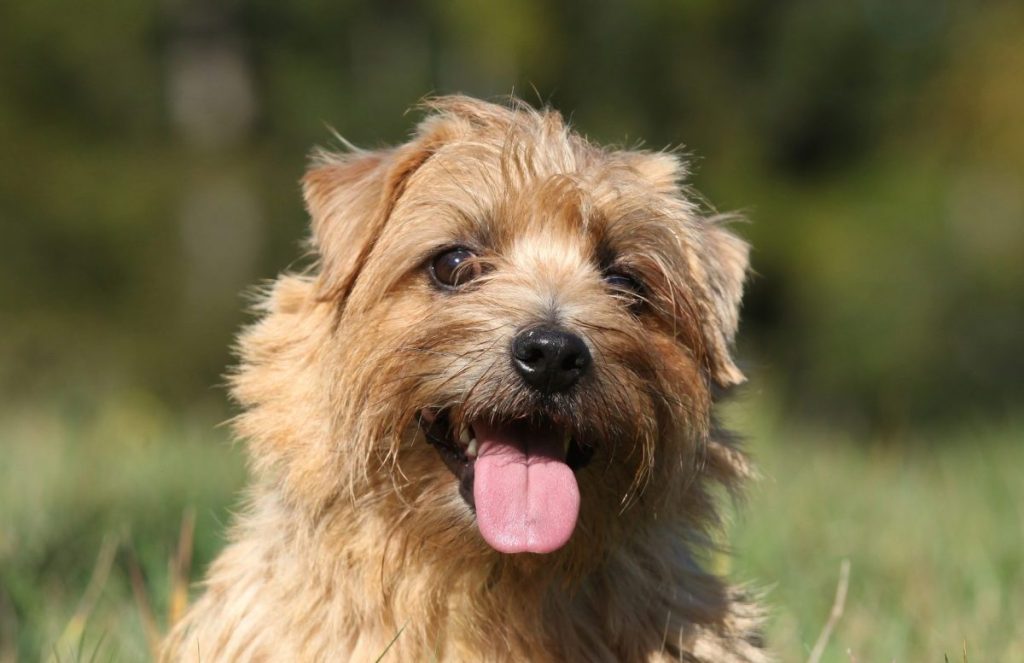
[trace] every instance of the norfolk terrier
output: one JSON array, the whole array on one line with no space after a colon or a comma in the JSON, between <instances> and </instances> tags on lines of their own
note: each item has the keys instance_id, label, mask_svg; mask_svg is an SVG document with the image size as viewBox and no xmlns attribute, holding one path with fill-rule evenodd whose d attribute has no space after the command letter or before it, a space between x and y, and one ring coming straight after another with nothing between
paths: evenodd
<instances>
[{"instance_id":1,"label":"norfolk terrier","mask_svg":"<svg viewBox=\"0 0 1024 663\"><path fill-rule=\"evenodd\" d=\"M250 499L231 530L230 543L208 571L204 592L164 643L163 660L228 661L641 661L760 662L768 659L760 640L760 612L744 592L703 568L718 519L719 486L734 492L751 472L745 456L712 416L716 398L744 379L731 355L749 248L687 195L684 163L671 153L600 148L569 129L557 112L456 97L435 99L409 142L391 149L317 153L303 183L316 264L305 273L281 275L264 297L260 320L240 336L240 366L232 378L233 394L244 409L235 425L251 459Z\"/></svg>"}]
</instances>

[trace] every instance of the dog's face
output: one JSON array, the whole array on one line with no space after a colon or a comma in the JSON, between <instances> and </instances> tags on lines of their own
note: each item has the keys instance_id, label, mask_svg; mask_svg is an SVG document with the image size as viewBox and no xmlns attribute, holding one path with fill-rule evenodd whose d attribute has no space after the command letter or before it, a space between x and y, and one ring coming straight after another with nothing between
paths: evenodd
<instances>
[{"instance_id":1,"label":"dog's face","mask_svg":"<svg viewBox=\"0 0 1024 663\"><path fill-rule=\"evenodd\" d=\"M593 550L655 517L662 507L691 509L697 522L707 506L700 479L724 461L709 451L711 392L742 380L729 355L747 261L745 245L695 208L678 189L681 165L672 155L599 149L566 129L557 115L451 97L438 102L411 142L394 150L323 157L303 181L321 268L311 287L320 316L316 357L304 357L303 380L319 393L303 414L330 432L320 436L322 455L293 451L275 460L309 467L311 454L330 469L316 480L388 514L421 537L457 541L481 554L554 551L567 545ZM310 472L291 472L293 481L309 481Z\"/></svg>"}]
</instances>

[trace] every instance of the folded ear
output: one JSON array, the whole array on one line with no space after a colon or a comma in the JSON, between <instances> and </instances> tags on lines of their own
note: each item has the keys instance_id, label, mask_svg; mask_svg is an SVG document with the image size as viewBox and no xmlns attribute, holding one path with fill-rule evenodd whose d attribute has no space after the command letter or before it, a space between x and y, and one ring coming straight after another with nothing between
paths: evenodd
<instances>
[{"instance_id":1,"label":"folded ear","mask_svg":"<svg viewBox=\"0 0 1024 663\"><path fill-rule=\"evenodd\" d=\"M400 147L375 151L353 151L341 154L320 152L302 180L306 208L311 217L313 247L319 257L320 271L318 282L319 296L343 303L347 298L360 271L385 225L410 176L425 162L434 151L430 141L419 139Z\"/></svg>"},{"instance_id":2,"label":"folded ear","mask_svg":"<svg viewBox=\"0 0 1024 663\"><path fill-rule=\"evenodd\" d=\"M745 377L732 359L732 346L738 328L740 304L749 264L749 245L723 227L721 219L712 218L704 221L706 225L698 249L700 263L704 272L702 281L704 300L702 323L712 378L721 387L733 386L745 382Z\"/></svg>"},{"instance_id":3,"label":"folded ear","mask_svg":"<svg viewBox=\"0 0 1024 663\"><path fill-rule=\"evenodd\" d=\"M711 377L717 385L724 388L742 383L746 378L733 361L731 351L739 321L739 309L748 268L749 246L724 226L732 218L726 215L703 218L695 205L689 202L680 184L688 172L686 164L675 154L668 152L625 152L624 156L631 168L658 192L670 195L682 205L680 213L688 258L689 283L685 287L693 295L689 305L696 304L704 357Z\"/></svg>"}]
</instances>

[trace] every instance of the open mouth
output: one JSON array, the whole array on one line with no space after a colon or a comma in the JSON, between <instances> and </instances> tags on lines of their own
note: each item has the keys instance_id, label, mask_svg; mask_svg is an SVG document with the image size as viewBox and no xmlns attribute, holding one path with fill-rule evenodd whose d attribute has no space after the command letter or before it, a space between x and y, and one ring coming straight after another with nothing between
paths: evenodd
<instances>
[{"instance_id":1,"label":"open mouth","mask_svg":"<svg viewBox=\"0 0 1024 663\"><path fill-rule=\"evenodd\" d=\"M475 511L480 532L487 543L500 552L511 553L525 552L544 553L551 552L565 545L575 528L579 510L579 491L574 472L588 464L593 452L592 448L578 442L568 429L546 420L497 422L481 419L455 425L449 410L421 410L418 418L426 439L435 449L459 482L460 494Z\"/></svg>"}]
</instances>

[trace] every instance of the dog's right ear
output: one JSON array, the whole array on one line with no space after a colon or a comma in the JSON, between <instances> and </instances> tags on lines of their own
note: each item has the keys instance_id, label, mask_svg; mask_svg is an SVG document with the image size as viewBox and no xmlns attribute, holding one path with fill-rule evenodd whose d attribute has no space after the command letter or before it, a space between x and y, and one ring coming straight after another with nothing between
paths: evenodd
<instances>
[{"instance_id":1,"label":"dog's right ear","mask_svg":"<svg viewBox=\"0 0 1024 663\"><path fill-rule=\"evenodd\" d=\"M318 297L342 303L346 300L362 267L387 221L409 178L434 152L436 144L422 136L417 140L396 148L373 151L353 150L345 154L319 153L302 181L303 192L312 227L312 245L319 259Z\"/></svg>"}]
</instances>

